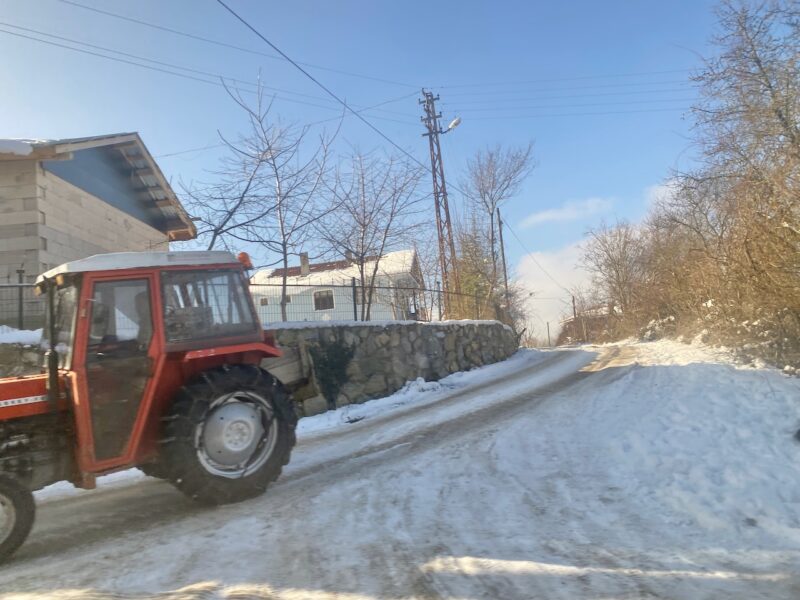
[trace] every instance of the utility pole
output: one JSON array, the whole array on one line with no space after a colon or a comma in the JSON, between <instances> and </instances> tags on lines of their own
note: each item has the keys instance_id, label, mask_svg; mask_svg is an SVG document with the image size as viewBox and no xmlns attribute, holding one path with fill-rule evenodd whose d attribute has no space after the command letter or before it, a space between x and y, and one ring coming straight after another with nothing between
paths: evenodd
<instances>
[{"instance_id":1,"label":"utility pole","mask_svg":"<svg viewBox=\"0 0 800 600\"><path fill-rule=\"evenodd\" d=\"M578 319L576 305L576 299L574 295L572 295L573 319L573 330L575 337L578 337L579 332L577 328L578 328Z\"/></svg>"},{"instance_id":2,"label":"utility pole","mask_svg":"<svg viewBox=\"0 0 800 600\"><path fill-rule=\"evenodd\" d=\"M425 114L421 119L427 130L423 135L429 138L433 192L439 251L439 263L445 302L444 313L447 318L451 317L451 298L460 298L460 282L457 270L455 248L440 146L439 136L449 131L452 127L444 130L440 127L439 120L442 114L436 112L435 102L440 97L422 89L423 98L418 103L422 105Z\"/></svg>"},{"instance_id":3,"label":"utility pole","mask_svg":"<svg viewBox=\"0 0 800 600\"><path fill-rule=\"evenodd\" d=\"M497 207L497 215L499 230L499 237L503 272L506 301L506 307L507 311L510 311L510 298L508 282L507 268L503 237L503 224L499 207Z\"/></svg>"},{"instance_id":4,"label":"utility pole","mask_svg":"<svg viewBox=\"0 0 800 600\"><path fill-rule=\"evenodd\" d=\"M550 330L550 325L549 320L547 323L546 321L547 333L548 343L548 347L552 347L551 341Z\"/></svg>"}]
</instances>

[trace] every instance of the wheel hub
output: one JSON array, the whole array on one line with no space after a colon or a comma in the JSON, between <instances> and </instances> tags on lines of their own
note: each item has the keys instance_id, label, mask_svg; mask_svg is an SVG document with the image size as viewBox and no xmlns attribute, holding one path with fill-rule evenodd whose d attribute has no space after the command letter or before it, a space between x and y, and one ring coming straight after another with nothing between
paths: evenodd
<instances>
[{"instance_id":1,"label":"wheel hub","mask_svg":"<svg viewBox=\"0 0 800 600\"><path fill-rule=\"evenodd\" d=\"M234 467L248 461L264 434L264 429L260 412L257 407L252 404L233 400L226 403L213 410L206 421L201 439L203 447L210 461L224 467Z\"/></svg>"}]
</instances>

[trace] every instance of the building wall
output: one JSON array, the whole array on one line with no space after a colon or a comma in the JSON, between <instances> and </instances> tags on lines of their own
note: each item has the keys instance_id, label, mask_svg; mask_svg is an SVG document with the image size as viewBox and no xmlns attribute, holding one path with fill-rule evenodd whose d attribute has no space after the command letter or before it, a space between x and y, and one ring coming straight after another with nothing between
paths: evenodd
<instances>
[{"instance_id":1,"label":"building wall","mask_svg":"<svg viewBox=\"0 0 800 600\"><path fill-rule=\"evenodd\" d=\"M131 183L130 172L121 168L114 156L119 157L119 150L107 147L96 147L73 152L73 158L69 160L42 161L42 166L44 170L85 191L96 198L101 198L108 204L127 213L139 221L156 228L163 225L164 220L160 211L154 209L152 203L146 203L141 200Z\"/></svg>"},{"instance_id":2,"label":"building wall","mask_svg":"<svg viewBox=\"0 0 800 600\"><path fill-rule=\"evenodd\" d=\"M303 321L353 321L353 309L352 288L348 286L337 287L321 285L313 288L305 288L297 293L296 288L287 288L291 300L287 307L287 319L292 322ZM250 285L250 290L253 297L260 320L265 324L281 322L281 286ZM392 306L393 292L385 290L376 290L370 310L371 320L383 320L402 319L406 316ZM329 290L333 291L334 305L332 309L316 310L313 295L315 291ZM356 308L360 316L361 310L360 303Z\"/></svg>"},{"instance_id":3,"label":"building wall","mask_svg":"<svg viewBox=\"0 0 800 600\"><path fill-rule=\"evenodd\" d=\"M17 282L16 270L22 268L28 273L38 274L39 264L38 252L40 245L38 230L40 216L37 204L36 165L35 161L20 160L16 161L0 161L0 283Z\"/></svg>"},{"instance_id":4,"label":"building wall","mask_svg":"<svg viewBox=\"0 0 800 600\"><path fill-rule=\"evenodd\" d=\"M26 281L33 281L38 274L62 263L100 253L122 251L168 250L168 237L161 232L42 168L33 160L0 161L0 283L17 282L16 269L25 269Z\"/></svg>"},{"instance_id":5,"label":"building wall","mask_svg":"<svg viewBox=\"0 0 800 600\"><path fill-rule=\"evenodd\" d=\"M168 250L168 239L166 235L50 172L39 167L37 181L38 209L42 214L38 230L41 245L39 255L40 269L50 268L62 263L100 253L123 251Z\"/></svg>"}]
</instances>

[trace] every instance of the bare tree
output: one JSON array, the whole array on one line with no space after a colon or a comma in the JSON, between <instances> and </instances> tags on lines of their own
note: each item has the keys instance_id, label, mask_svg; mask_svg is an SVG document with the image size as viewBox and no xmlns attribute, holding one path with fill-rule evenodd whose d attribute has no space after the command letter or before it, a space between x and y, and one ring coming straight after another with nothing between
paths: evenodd
<instances>
[{"instance_id":1,"label":"bare tree","mask_svg":"<svg viewBox=\"0 0 800 600\"><path fill-rule=\"evenodd\" d=\"M264 191L263 206L268 209L264 219L250 223L245 227L246 239L258 242L278 256L278 262L282 267L281 294L281 319L287 321L287 301L288 265L290 256L298 256L308 246L313 230L313 225L337 207L326 192L330 146L339 130L332 135L320 134L309 151L308 126L300 127L270 119L270 105L265 105L261 93L252 107L238 94L230 94L240 108L248 115L249 131L232 147L245 161L261 165L258 177L259 188Z\"/></svg>"},{"instance_id":2,"label":"bare tree","mask_svg":"<svg viewBox=\"0 0 800 600\"><path fill-rule=\"evenodd\" d=\"M209 251L221 246L229 249L231 240L241 241L252 226L263 221L271 211L271 207L264 202L265 194L261 177L261 172L265 165L264 157L246 158L232 145L228 144L229 153L220 160L220 167L211 174L218 180L212 183L181 183L185 202L197 225L197 237Z\"/></svg>"},{"instance_id":3,"label":"bare tree","mask_svg":"<svg viewBox=\"0 0 800 600\"><path fill-rule=\"evenodd\" d=\"M417 188L424 171L408 162L393 156L381 157L356 154L350 158L349 168L340 168L330 189L338 206L317 224L318 235L332 248L353 260L358 265L360 290L361 320L369 320L375 282L383 255L401 245L412 244L414 220L419 211L422 199Z\"/></svg>"},{"instance_id":4,"label":"bare tree","mask_svg":"<svg viewBox=\"0 0 800 600\"><path fill-rule=\"evenodd\" d=\"M476 209L482 212L488 221L486 228L491 262L491 291L498 287L497 216L497 209L518 192L523 182L535 166L533 158L533 144L529 142L527 146L505 149L499 146L480 151L467 162L467 173L461 185L462 191L467 201Z\"/></svg>"},{"instance_id":5,"label":"bare tree","mask_svg":"<svg viewBox=\"0 0 800 600\"><path fill-rule=\"evenodd\" d=\"M622 319L645 329L651 320L681 323L692 336L698 327L726 344L743 346L781 364L800 364L800 155L800 8L795 0L768 0L753 3L728 0L718 5L719 34L713 39L717 52L693 78L701 90L701 99L694 108L697 168L677 175L674 194L657 204L642 227L632 228L624 223L597 229L589 237L586 261L606 295L623 308Z\"/></svg>"},{"instance_id":6,"label":"bare tree","mask_svg":"<svg viewBox=\"0 0 800 600\"><path fill-rule=\"evenodd\" d=\"M587 243L584 250L584 265L594 276L595 282L604 292L608 302L619 309L624 316L635 310L638 290L643 280L643 265L642 260L643 246L640 235L636 228L623 220L612 226L604 224L589 231Z\"/></svg>"},{"instance_id":7,"label":"bare tree","mask_svg":"<svg viewBox=\"0 0 800 600\"><path fill-rule=\"evenodd\" d=\"M226 87L231 98L247 117L248 128L231 141L220 134L229 151L223 162L224 168L217 173L221 182L198 189L186 189L192 210L202 225L199 234L208 238L209 250L219 243L229 245L230 241L261 245L269 256L278 258L270 264L281 264L283 273L281 287L281 318L287 320L287 282L289 257L298 255L309 242L313 225L335 208L325 187L331 144L338 131L331 135L321 134L312 142L308 139L309 127L283 123L271 115L272 102L265 99L260 87L253 103L246 102L239 92Z\"/></svg>"}]
</instances>

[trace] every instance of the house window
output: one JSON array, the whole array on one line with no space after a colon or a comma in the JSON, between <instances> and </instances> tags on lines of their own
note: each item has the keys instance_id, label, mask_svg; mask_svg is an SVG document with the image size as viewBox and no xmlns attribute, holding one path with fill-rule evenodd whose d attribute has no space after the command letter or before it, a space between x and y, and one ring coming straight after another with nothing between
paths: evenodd
<instances>
[{"instance_id":1,"label":"house window","mask_svg":"<svg viewBox=\"0 0 800 600\"><path fill-rule=\"evenodd\" d=\"M47 239L43 237L40 237L40 249L43 250L48 250Z\"/></svg>"},{"instance_id":2,"label":"house window","mask_svg":"<svg viewBox=\"0 0 800 600\"><path fill-rule=\"evenodd\" d=\"M313 296L314 300L314 307L316 311L329 310L334 308L333 290L324 290L315 292Z\"/></svg>"}]
</instances>

